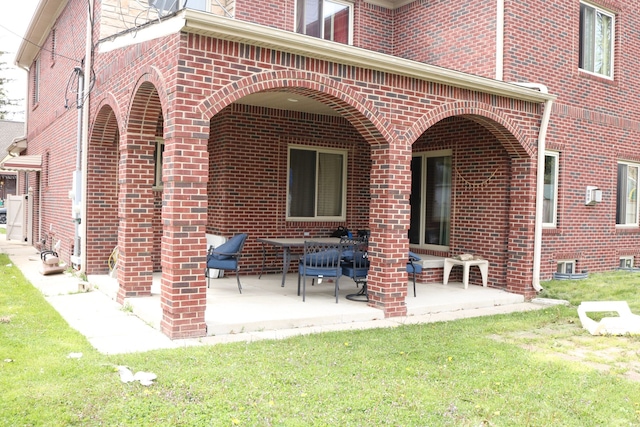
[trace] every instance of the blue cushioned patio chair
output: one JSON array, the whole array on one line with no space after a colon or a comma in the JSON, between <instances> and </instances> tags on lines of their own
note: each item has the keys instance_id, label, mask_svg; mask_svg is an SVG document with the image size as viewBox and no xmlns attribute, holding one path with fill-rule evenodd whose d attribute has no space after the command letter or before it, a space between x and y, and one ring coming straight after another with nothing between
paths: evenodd
<instances>
[{"instance_id":1,"label":"blue cushioned patio chair","mask_svg":"<svg viewBox=\"0 0 640 427\"><path fill-rule=\"evenodd\" d=\"M300 287L302 278L302 293L303 301L305 301L306 289L306 277L318 278L318 284L322 278L332 278L335 282L335 291L336 303L338 303L339 279L342 274L342 268L341 263L343 247L339 242L331 243L305 241L304 248L304 252L299 262L298 277L298 295L300 295Z\"/></svg>"},{"instance_id":2,"label":"blue cushioned patio chair","mask_svg":"<svg viewBox=\"0 0 640 427\"><path fill-rule=\"evenodd\" d=\"M205 276L208 282L206 287L210 287L210 269L227 270L235 270L239 292L242 293L242 288L239 277L239 260L245 241L248 236L245 232L234 236L224 243L216 248L210 247L207 256L207 264L205 272Z\"/></svg>"},{"instance_id":3,"label":"blue cushioned patio chair","mask_svg":"<svg viewBox=\"0 0 640 427\"><path fill-rule=\"evenodd\" d=\"M407 272L411 275L413 284L414 296L416 298L416 274L420 274L422 272L423 268L421 264L416 262L422 259L416 254L410 251L409 254L409 260L407 264Z\"/></svg>"},{"instance_id":4,"label":"blue cushioned patio chair","mask_svg":"<svg viewBox=\"0 0 640 427\"><path fill-rule=\"evenodd\" d=\"M342 263L342 274L352 279L358 285L366 285L369 264L367 243L367 239L364 237L355 237L353 238L343 237L340 242L343 246Z\"/></svg>"}]
</instances>

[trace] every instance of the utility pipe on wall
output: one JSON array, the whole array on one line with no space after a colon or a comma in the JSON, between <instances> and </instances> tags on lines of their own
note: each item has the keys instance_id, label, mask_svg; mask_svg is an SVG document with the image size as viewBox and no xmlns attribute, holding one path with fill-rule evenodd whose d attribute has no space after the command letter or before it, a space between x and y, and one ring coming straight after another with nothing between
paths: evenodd
<instances>
[{"instance_id":1,"label":"utility pipe on wall","mask_svg":"<svg viewBox=\"0 0 640 427\"><path fill-rule=\"evenodd\" d=\"M496 62L495 66L496 70L496 74L495 79L502 81L503 79L504 57L504 0L497 0L496 15Z\"/></svg>"},{"instance_id":2,"label":"utility pipe on wall","mask_svg":"<svg viewBox=\"0 0 640 427\"><path fill-rule=\"evenodd\" d=\"M90 107L89 103L92 80L92 63L93 41L93 2L90 0L88 2L85 54L84 71L85 69L84 90L84 104L82 120L82 156L81 160L82 180L81 216L80 231L80 273L85 273L86 269L87 256L86 252L87 244L87 183L88 161L88 141L89 117Z\"/></svg>"}]
</instances>

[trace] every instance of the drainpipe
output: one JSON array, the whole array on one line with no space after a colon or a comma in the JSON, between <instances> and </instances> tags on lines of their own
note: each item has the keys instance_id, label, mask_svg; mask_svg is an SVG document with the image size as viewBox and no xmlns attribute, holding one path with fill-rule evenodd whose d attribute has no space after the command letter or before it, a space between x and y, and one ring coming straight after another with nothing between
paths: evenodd
<instances>
[{"instance_id":1,"label":"drainpipe","mask_svg":"<svg viewBox=\"0 0 640 427\"><path fill-rule=\"evenodd\" d=\"M552 108L553 100L547 99L545 103L538 139L538 164L537 173L536 196L535 226L534 233L534 247L533 270L532 287L538 292L544 290L540 284L541 251L543 211L544 177L544 173L546 136ZM541 84L533 83L513 83L517 85L537 89L543 93L548 93L547 87Z\"/></svg>"},{"instance_id":2,"label":"drainpipe","mask_svg":"<svg viewBox=\"0 0 640 427\"><path fill-rule=\"evenodd\" d=\"M503 80L504 54L504 0L497 0L496 9L496 74L495 79L501 81Z\"/></svg>"},{"instance_id":3,"label":"drainpipe","mask_svg":"<svg viewBox=\"0 0 640 427\"><path fill-rule=\"evenodd\" d=\"M86 237L87 233L87 195L88 149L89 109L89 100L91 88L92 71L93 32L92 18L93 16L93 2L90 0L88 4L85 52L84 74L85 74L83 94L84 94L82 121L82 145L81 168L82 172L81 203L81 219L79 232L80 238L80 274L86 273L87 254L86 256L87 241Z\"/></svg>"}]
</instances>

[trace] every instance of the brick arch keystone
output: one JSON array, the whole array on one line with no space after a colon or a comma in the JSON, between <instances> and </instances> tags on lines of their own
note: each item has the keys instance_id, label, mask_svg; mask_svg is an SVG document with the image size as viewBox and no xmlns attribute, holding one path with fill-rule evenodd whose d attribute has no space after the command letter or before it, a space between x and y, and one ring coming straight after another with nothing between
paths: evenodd
<instances>
[{"instance_id":1,"label":"brick arch keystone","mask_svg":"<svg viewBox=\"0 0 640 427\"><path fill-rule=\"evenodd\" d=\"M486 103L463 101L457 101L439 106L418 120L405 134L407 138L413 142L429 128L443 119L454 116L467 118L481 125L491 132L501 143L510 155L516 157L532 157L536 154L529 140L512 120L507 117L498 109Z\"/></svg>"},{"instance_id":2,"label":"brick arch keystone","mask_svg":"<svg viewBox=\"0 0 640 427\"><path fill-rule=\"evenodd\" d=\"M370 143L384 146L396 137L390 133L391 125L387 120L383 120L373 103L365 99L350 86L319 74L310 72L288 70L264 73L247 77L229 84L207 97L199 104L195 108L201 115L210 119L228 105L248 95L259 92L287 90L287 92L301 94L327 105L337 111L355 127Z\"/></svg>"}]
</instances>

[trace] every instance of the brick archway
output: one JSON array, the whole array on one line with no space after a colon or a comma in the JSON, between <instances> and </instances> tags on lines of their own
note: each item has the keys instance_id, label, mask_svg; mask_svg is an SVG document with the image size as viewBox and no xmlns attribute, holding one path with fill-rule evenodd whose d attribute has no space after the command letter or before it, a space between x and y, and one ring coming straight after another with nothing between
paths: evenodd
<instances>
[{"instance_id":1,"label":"brick archway","mask_svg":"<svg viewBox=\"0 0 640 427\"><path fill-rule=\"evenodd\" d=\"M85 214L87 239L91 244L86 246L86 273L91 274L106 274L109 270L108 260L110 255L118 243L117 239L118 233L118 148L120 131L117 112L117 104L112 96L108 97L99 107L89 137L88 156L91 161L91 166L87 172L87 188L85 193L87 210Z\"/></svg>"},{"instance_id":2,"label":"brick archway","mask_svg":"<svg viewBox=\"0 0 640 427\"><path fill-rule=\"evenodd\" d=\"M469 101L458 101L439 106L421 118L409 129L405 133L405 138L412 143L430 127L446 118L456 116L466 118L480 124L492 133L501 143L509 154L514 157L533 157L535 153L535 148L529 139L516 124L502 113L498 108L485 103Z\"/></svg>"},{"instance_id":3,"label":"brick archway","mask_svg":"<svg viewBox=\"0 0 640 427\"><path fill-rule=\"evenodd\" d=\"M122 303L126 297L146 296L150 295L153 266L152 260L153 242L154 195L152 189L154 184L155 162L154 156L156 135L162 132L161 118L163 109L157 87L152 81L159 81L156 73L146 73L140 77L130 104L125 125L126 132L121 136L119 147L120 157L118 207L119 228L118 235L119 258L118 263L118 276L119 288L117 300Z\"/></svg>"},{"instance_id":4,"label":"brick archway","mask_svg":"<svg viewBox=\"0 0 640 427\"><path fill-rule=\"evenodd\" d=\"M508 291L526 295L533 293L532 280L536 190L537 162L537 148L534 143L538 125L535 113L528 117L524 123L516 124L515 120L500 109L482 102L459 101L442 105L420 119L406 133L412 144L423 134L440 122L454 118L463 119L484 128L498 142L494 145L504 150L502 186L482 191L477 182L467 182L457 170L452 179L459 187L452 196L453 211L451 216L452 240L451 247L454 255L463 251L484 251L494 265L495 280ZM478 164L495 166L493 174L499 169L500 155L495 161L490 158L478 158L477 162L469 159L470 154L465 151L467 171L480 170ZM465 210L462 222L456 217L455 206L462 206L466 208L474 197L479 201L475 207ZM456 238L453 230L457 227L464 230L474 230L476 232ZM482 242L491 241L490 235L497 239L487 246ZM490 229L486 229L489 218L494 222ZM487 237L475 240L474 234ZM493 200L485 206L482 201ZM465 197L465 193L473 193L473 196ZM481 219L482 215L488 215L485 221ZM505 218L498 221L493 218Z\"/></svg>"},{"instance_id":5,"label":"brick archway","mask_svg":"<svg viewBox=\"0 0 640 427\"><path fill-rule=\"evenodd\" d=\"M245 78L226 86L203 100L196 108L198 112L209 119L228 105L248 95L259 92L282 91L303 95L326 105L338 112L355 127L362 136L372 145L385 145L396 137L389 130L393 127L377 110L371 101L365 99L349 86L322 75L314 73L288 70L263 73Z\"/></svg>"}]
</instances>

